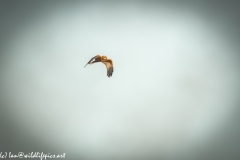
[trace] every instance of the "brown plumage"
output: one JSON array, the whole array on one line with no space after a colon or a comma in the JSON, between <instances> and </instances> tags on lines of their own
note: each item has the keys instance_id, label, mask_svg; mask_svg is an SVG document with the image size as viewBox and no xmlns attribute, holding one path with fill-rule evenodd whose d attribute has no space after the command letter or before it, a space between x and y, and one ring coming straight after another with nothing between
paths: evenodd
<instances>
[{"instance_id":1,"label":"brown plumage","mask_svg":"<svg viewBox=\"0 0 240 160\"><path fill-rule=\"evenodd\" d=\"M112 76L113 70L113 63L111 59L107 59L107 57L105 56L98 55L90 59L90 61L86 64L84 68L89 64L92 64L97 62L101 62L105 64L106 66L107 71L107 75L108 77Z\"/></svg>"}]
</instances>

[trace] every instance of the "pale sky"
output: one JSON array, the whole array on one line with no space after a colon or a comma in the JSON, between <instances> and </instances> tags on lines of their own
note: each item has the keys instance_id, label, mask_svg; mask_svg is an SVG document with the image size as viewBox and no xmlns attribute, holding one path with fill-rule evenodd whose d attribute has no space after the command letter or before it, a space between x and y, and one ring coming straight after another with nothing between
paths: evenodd
<instances>
[{"instance_id":1,"label":"pale sky","mask_svg":"<svg viewBox=\"0 0 240 160\"><path fill-rule=\"evenodd\" d=\"M139 159L148 157L152 158L175 159L179 157L197 159L198 151L215 144L214 139L232 119L231 118L239 103L239 79L240 81L238 47L231 43L230 33L224 31L220 24L218 17L207 16L206 12L211 13L209 9L196 8L174 3L98 2L84 3L79 1L41 7L19 28L12 33L4 49L7 54L3 54L4 61L1 65L1 83L3 104L8 104L3 109L7 116L14 129L35 142L33 145L45 148L46 152L66 153L68 158L72 159L82 157L89 159ZM99 63L83 67L96 54L105 55L113 60L114 66L113 76L108 79L105 65ZM7 147L11 151L11 144ZM216 23L212 19L216 17Z\"/></svg>"}]
</instances>

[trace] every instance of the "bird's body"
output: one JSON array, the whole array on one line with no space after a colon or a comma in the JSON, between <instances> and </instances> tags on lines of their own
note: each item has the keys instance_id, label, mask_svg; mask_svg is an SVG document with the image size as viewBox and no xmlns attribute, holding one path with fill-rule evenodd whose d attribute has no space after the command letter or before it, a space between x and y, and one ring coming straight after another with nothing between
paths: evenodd
<instances>
[{"instance_id":1,"label":"bird's body","mask_svg":"<svg viewBox=\"0 0 240 160\"><path fill-rule=\"evenodd\" d=\"M105 64L106 66L107 71L107 75L108 77L112 76L113 70L113 63L111 59L109 59L105 56L98 55L94 57L85 65L85 68L87 64L92 64L97 62L101 62Z\"/></svg>"}]
</instances>

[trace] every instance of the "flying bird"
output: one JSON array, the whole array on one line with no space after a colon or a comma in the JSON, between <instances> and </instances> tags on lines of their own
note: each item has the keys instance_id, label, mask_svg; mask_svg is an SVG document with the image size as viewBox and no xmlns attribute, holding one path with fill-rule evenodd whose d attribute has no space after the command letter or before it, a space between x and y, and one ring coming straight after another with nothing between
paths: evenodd
<instances>
[{"instance_id":1,"label":"flying bird","mask_svg":"<svg viewBox=\"0 0 240 160\"><path fill-rule=\"evenodd\" d=\"M107 71L107 75L110 79L110 76L112 76L113 70L113 64L112 60L107 58L107 56L104 56L98 55L96 56L95 56L92 58L90 60L84 67L85 68L88 64L92 64L97 62L101 62L105 64L106 66Z\"/></svg>"}]
</instances>

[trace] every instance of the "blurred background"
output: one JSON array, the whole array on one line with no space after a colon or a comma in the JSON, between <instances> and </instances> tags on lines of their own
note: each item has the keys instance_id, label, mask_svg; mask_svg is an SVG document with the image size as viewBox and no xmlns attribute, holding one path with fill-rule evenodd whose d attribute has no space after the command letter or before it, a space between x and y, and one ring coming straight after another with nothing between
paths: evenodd
<instances>
[{"instance_id":1,"label":"blurred background","mask_svg":"<svg viewBox=\"0 0 240 160\"><path fill-rule=\"evenodd\" d=\"M240 84L240 61L239 48L240 36L239 2L220 1L136 1L33 1L1 0L0 5L0 141L0 152L41 152L53 154L59 154L66 153L66 159L108 160L151 160L155 159L168 160L222 160L240 159L240 110L239 106ZM105 66L99 63L82 68L91 58L98 54L105 55L114 61L114 72L112 77L108 78Z\"/></svg>"}]
</instances>

